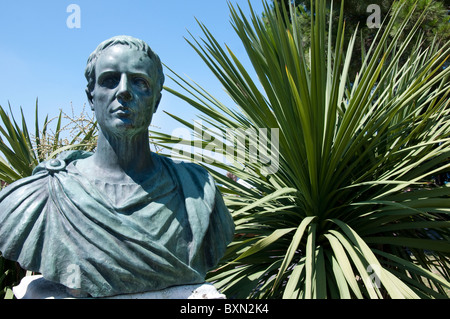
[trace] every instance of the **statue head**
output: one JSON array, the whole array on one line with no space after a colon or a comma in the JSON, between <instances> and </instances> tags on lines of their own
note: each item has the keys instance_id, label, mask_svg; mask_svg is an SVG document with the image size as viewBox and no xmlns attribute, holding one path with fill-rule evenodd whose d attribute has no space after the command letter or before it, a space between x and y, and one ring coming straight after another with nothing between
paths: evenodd
<instances>
[{"instance_id":1,"label":"statue head","mask_svg":"<svg viewBox=\"0 0 450 319\"><path fill-rule=\"evenodd\" d=\"M119 133L121 127L129 129L148 129L152 116L159 104L164 81L164 76L161 63L159 58L144 41L128 36L116 36L101 43L88 58L85 75L88 82L86 90L87 96L92 109L96 115L100 128L104 130L115 127Z\"/></svg>"}]
</instances>

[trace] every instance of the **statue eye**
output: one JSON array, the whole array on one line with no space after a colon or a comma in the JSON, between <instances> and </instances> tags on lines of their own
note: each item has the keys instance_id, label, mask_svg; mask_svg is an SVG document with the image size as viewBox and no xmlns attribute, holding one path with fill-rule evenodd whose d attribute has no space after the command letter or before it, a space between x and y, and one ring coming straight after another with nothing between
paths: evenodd
<instances>
[{"instance_id":1,"label":"statue eye","mask_svg":"<svg viewBox=\"0 0 450 319\"><path fill-rule=\"evenodd\" d=\"M120 81L120 77L116 75L108 75L101 79L100 84L101 86L106 87L110 89L114 88L118 85Z\"/></svg>"},{"instance_id":2,"label":"statue eye","mask_svg":"<svg viewBox=\"0 0 450 319\"><path fill-rule=\"evenodd\" d=\"M149 84L147 80L141 77L136 77L134 78L133 79L133 84L141 90L148 90L150 88Z\"/></svg>"}]
</instances>

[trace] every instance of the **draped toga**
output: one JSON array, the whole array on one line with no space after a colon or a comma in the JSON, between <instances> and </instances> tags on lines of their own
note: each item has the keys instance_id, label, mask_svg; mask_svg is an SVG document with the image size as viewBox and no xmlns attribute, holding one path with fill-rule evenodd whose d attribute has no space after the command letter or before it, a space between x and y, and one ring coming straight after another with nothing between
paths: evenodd
<instances>
[{"instance_id":1,"label":"draped toga","mask_svg":"<svg viewBox=\"0 0 450 319\"><path fill-rule=\"evenodd\" d=\"M77 161L93 154L76 150L62 153L54 160L43 162L34 169L32 176L16 181L0 192L0 250L5 258L17 261L25 269L41 273L45 279L62 284L70 288L80 289L94 297L100 297L164 289L170 286L201 283L205 281L206 272L215 266L224 254L227 245L232 239L234 231L233 220L211 175L201 166L191 163L176 162L158 154L152 154L156 169L146 181L140 184L111 184L88 178L77 168Z\"/></svg>"}]
</instances>

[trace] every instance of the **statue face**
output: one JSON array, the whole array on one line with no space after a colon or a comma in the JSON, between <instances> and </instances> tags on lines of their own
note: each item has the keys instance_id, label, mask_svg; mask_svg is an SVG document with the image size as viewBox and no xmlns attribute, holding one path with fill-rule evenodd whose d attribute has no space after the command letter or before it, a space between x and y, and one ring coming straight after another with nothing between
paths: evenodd
<instances>
[{"instance_id":1,"label":"statue face","mask_svg":"<svg viewBox=\"0 0 450 319\"><path fill-rule=\"evenodd\" d=\"M95 86L90 101L91 106L95 113L99 126L105 134L107 132L116 135L134 135L148 129L153 115L159 102L160 94L156 89L156 76L153 65L153 61L143 52L134 50L124 45L115 45L105 50L99 57L96 63L95 69L96 79Z\"/></svg>"}]
</instances>

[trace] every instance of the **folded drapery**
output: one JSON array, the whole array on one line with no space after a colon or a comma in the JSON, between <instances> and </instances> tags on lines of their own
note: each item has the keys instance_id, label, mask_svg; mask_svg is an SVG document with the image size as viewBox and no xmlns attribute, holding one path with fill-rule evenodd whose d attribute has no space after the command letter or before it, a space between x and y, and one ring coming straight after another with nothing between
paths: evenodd
<instances>
[{"instance_id":1,"label":"folded drapery","mask_svg":"<svg viewBox=\"0 0 450 319\"><path fill-rule=\"evenodd\" d=\"M208 270L215 266L224 253L227 245L232 239L234 228L233 221L211 176L205 169L197 164L177 162L160 155L152 154L157 167L154 172L143 184L110 184L90 179L77 169L77 162L92 154L80 151L60 153L57 159L41 163L34 171L32 176L20 180L6 187L0 194L0 250L5 258L18 261L23 268L41 273L44 278L87 293L93 297L100 297L162 289L176 285L202 283Z\"/></svg>"}]
</instances>

